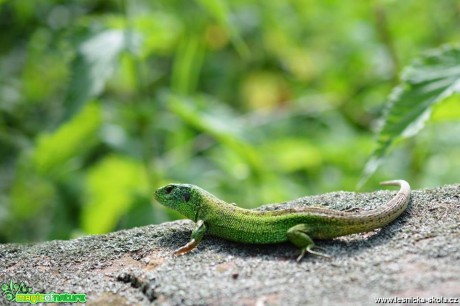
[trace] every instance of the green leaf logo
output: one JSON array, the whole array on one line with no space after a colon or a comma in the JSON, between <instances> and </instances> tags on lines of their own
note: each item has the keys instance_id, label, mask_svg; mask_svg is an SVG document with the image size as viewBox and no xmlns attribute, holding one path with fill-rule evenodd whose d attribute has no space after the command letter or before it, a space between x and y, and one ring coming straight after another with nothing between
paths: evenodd
<instances>
[{"instance_id":1,"label":"green leaf logo","mask_svg":"<svg viewBox=\"0 0 460 306\"><path fill-rule=\"evenodd\" d=\"M14 280L10 280L9 284L5 283L2 284L1 288L2 290L1 295L5 295L5 297L8 301L15 302L16 300L16 294L19 293L32 293L32 287L28 287L24 282L16 283L12 281Z\"/></svg>"}]
</instances>

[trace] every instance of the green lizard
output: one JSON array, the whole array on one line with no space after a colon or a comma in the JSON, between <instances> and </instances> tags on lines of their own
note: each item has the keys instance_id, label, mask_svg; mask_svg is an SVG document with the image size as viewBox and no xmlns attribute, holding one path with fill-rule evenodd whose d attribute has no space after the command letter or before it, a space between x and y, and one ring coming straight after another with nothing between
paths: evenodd
<instances>
[{"instance_id":1,"label":"green lizard","mask_svg":"<svg viewBox=\"0 0 460 306\"><path fill-rule=\"evenodd\" d=\"M400 186L400 190L393 199L381 207L371 210L361 212L341 211L315 207L309 207L297 209L287 209L272 211L258 211L240 208L234 204L229 204L197 186L186 184L170 184L156 190L155 199L163 205L176 210L196 223L191 235L191 241L173 253L177 254L184 254L195 248L200 242L206 232L212 235L233 241L244 243L262 244L277 243L289 241L298 247L301 252L296 261L300 261L307 252L318 255L330 257L313 249L322 249L317 247L312 239L329 239L350 234L368 231L385 226L399 216L407 207L410 197L410 186L405 180L394 180L380 183L383 185L391 185Z\"/></svg>"}]
</instances>

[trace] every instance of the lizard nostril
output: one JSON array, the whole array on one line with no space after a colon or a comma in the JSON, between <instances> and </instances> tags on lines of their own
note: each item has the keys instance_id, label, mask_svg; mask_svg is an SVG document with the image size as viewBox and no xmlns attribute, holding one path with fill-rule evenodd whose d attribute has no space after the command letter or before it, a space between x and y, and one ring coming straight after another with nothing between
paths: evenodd
<instances>
[{"instance_id":1,"label":"lizard nostril","mask_svg":"<svg viewBox=\"0 0 460 306\"><path fill-rule=\"evenodd\" d=\"M175 187L174 185L169 185L165 187L165 190L166 194L170 194L173 190Z\"/></svg>"}]
</instances>

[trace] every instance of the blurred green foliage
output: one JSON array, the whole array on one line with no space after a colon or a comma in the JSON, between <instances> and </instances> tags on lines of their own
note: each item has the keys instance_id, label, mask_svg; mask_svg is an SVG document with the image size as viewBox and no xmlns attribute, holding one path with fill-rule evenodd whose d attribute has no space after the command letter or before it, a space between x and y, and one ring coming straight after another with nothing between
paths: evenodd
<instances>
[{"instance_id":1,"label":"blurred green foliage","mask_svg":"<svg viewBox=\"0 0 460 306\"><path fill-rule=\"evenodd\" d=\"M460 4L454 0L434 1L430 0L402 1L381 0L356 2L300 0L283 1L217 0L183 1L59 1L55 0L15 1L4 0L0 5L0 241L33 241L49 239L66 239L88 233L101 233L139 225L162 222L179 216L150 202L153 190L168 182L185 182L199 185L228 201L247 207L340 189L354 190L376 145L372 137L391 89L398 83L400 70L425 50L460 41ZM436 104L429 93L458 86L458 64L443 61L438 76L414 64L415 73L407 73L398 95L414 97L388 111L386 118L393 123L383 128L377 141L381 144L399 143L363 189L374 190L381 179L405 178L416 188L456 182L460 165L459 96L451 94L445 102ZM396 141L412 122L430 125L408 141ZM417 113L401 119L404 126L395 127L394 114L409 114L413 107ZM420 96L427 104L416 104ZM418 88L415 94L406 88ZM428 112L432 116L418 117Z\"/></svg>"},{"instance_id":2,"label":"blurred green foliage","mask_svg":"<svg viewBox=\"0 0 460 306\"><path fill-rule=\"evenodd\" d=\"M378 145L367 164L360 184L373 174L382 162L385 155L393 142L399 138L407 138L418 134L432 116L437 104L441 102L445 104L441 111L437 110L435 118L440 120L459 119L460 103L460 46L444 46L443 47L429 52L417 59L409 66L404 69L401 82L393 91L390 96L387 108L383 117L383 123L377 138Z\"/></svg>"}]
</instances>

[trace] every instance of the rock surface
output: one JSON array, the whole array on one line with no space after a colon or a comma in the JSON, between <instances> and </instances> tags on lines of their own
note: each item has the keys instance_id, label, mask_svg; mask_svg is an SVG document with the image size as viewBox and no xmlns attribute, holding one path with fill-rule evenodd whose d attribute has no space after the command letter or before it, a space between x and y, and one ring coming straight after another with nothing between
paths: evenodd
<instances>
[{"instance_id":1,"label":"rock surface","mask_svg":"<svg viewBox=\"0 0 460 306\"><path fill-rule=\"evenodd\" d=\"M372 305L379 298L456 298L459 304L460 292L460 185L450 185L437 188L413 191L408 210L390 225L372 232L352 235L318 243L333 258L329 259L310 255L299 264L294 261L297 250L289 244L269 245L246 245L206 236L196 251L177 257L171 255L172 251L187 242L193 225L191 221L184 220L120 231L104 235L89 236L67 241L52 241L28 245L12 244L0 245L0 284L23 281L36 292L53 292L87 293L87 305L354 305ZM278 205L260 208L267 210L276 208L321 204L336 209L355 207L369 209L383 204L394 195L395 191L386 190L369 193L338 192L308 197ZM0 295L0 304L7 304L5 296Z\"/></svg>"}]
</instances>

